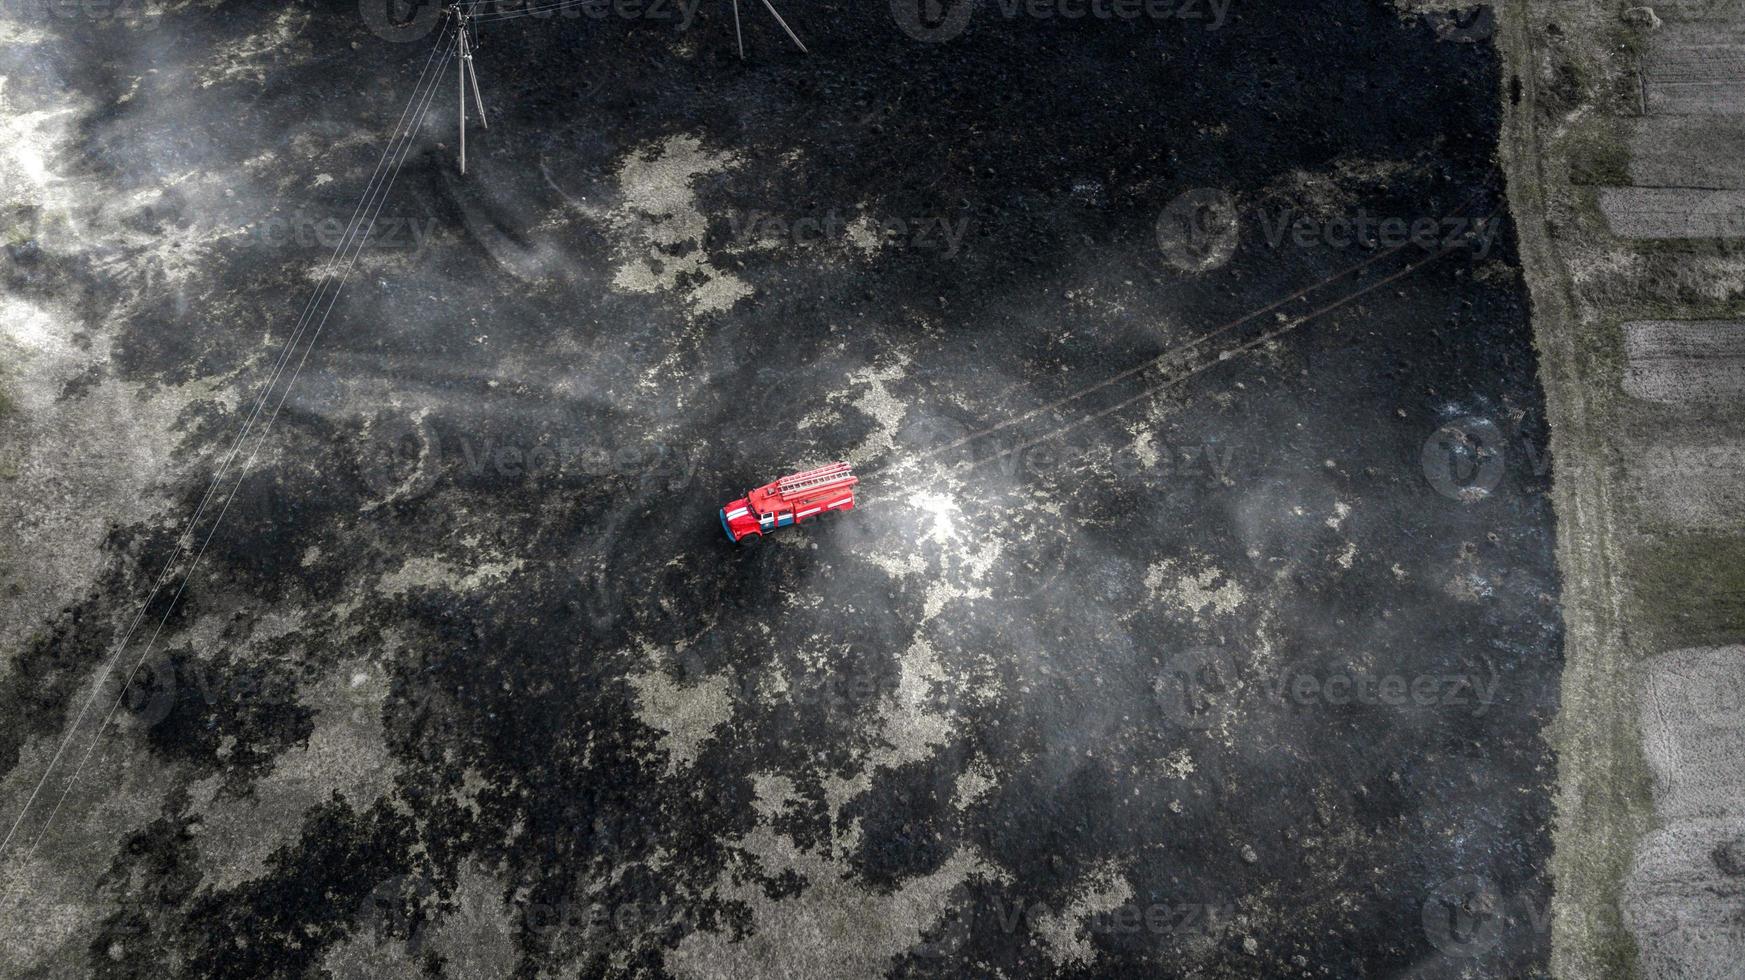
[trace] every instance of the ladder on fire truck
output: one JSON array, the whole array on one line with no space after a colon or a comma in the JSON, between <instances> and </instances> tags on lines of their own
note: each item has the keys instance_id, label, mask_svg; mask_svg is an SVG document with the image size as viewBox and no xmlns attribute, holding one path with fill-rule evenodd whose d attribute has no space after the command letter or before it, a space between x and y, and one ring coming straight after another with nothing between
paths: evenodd
<instances>
[{"instance_id":1,"label":"ladder on fire truck","mask_svg":"<svg viewBox=\"0 0 1745 980\"><path fill-rule=\"evenodd\" d=\"M836 462L825 466L791 475L778 480L777 491L784 498L813 495L817 491L855 480L851 465L846 462Z\"/></svg>"}]
</instances>

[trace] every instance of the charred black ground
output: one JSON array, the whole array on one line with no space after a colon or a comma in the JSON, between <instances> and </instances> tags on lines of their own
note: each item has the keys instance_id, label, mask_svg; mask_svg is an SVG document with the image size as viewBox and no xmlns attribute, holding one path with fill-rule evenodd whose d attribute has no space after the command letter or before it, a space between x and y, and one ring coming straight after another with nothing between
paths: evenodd
<instances>
[{"instance_id":1,"label":"charred black ground","mask_svg":"<svg viewBox=\"0 0 1745 980\"><path fill-rule=\"evenodd\" d=\"M1130 20L1013 17L983 3L957 38L919 43L884 4L786 6L811 55L795 53L761 11L744 10L751 57L736 59L728 6L706 4L686 30L652 16L528 18L484 25L477 61L492 125L469 133L469 174L455 172L452 72L384 212L407 244L369 248L249 478L99 754L136 778L86 773L35 857L6 856L10 907L30 910L38 881L82 881L74 925L15 954L18 975L189 976L1347 976L1534 975L1545 964L1550 757L1539 732L1555 711L1561 650L1540 390L1495 150L1501 88L1495 51L1463 26L1355 0ZM89 593L43 623L4 675L8 824L198 499L329 249L320 222L347 217L432 41L383 42L352 9L229 5L163 11L153 31L41 15L45 38L8 56L14 101L69 89L85 99L62 171L118 196L194 172L233 179L232 194L167 192L112 225L158 241L210 229L185 275L117 281L103 246L9 245L8 288L113 338L105 377L148 388L210 384L178 414L174 494L156 517L116 525ZM860 510L741 550L723 539L714 508L752 485L837 457L862 469ZM1195 189L1234 203L1241 236L1227 262L1184 270L1158 242L1158 217ZM1334 220L1437 218L1434 247L1341 245ZM1163 366L1045 407L1234 321L1230 329ZM114 794L136 794L127 822L81 820ZM1462 220L1492 237L1441 247Z\"/></svg>"}]
</instances>

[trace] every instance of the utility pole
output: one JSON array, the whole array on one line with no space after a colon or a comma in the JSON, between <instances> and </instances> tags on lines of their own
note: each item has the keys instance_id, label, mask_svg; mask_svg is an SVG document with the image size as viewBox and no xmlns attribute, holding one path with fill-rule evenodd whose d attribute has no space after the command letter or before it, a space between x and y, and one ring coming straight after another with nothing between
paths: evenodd
<instances>
[{"instance_id":1,"label":"utility pole","mask_svg":"<svg viewBox=\"0 0 1745 980\"><path fill-rule=\"evenodd\" d=\"M489 128L473 61L473 45L470 35L470 16L458 2L449 9L456 22L458 54L458 69L457 80L459 135L459 169L462 174L466 173L467 92L470 87L482 128Z\"/></svg>"}]
</instances>

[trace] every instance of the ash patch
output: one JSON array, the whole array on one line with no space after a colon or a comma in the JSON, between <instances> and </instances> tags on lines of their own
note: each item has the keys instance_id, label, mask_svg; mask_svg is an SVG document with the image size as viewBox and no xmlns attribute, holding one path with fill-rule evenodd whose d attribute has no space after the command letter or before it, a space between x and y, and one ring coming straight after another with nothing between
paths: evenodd
<instances>
[{"instance_id":1,"label":"ash patch","mask_svg":"<svg viewBox=\"0 0 1745 980\"><path fill-rule=\"evenodd\" d=\"M1482 262L1458 254L1188 379L1121 372L1359 261L1331 244L1231 252L1226 265L1190 274L1158 254L1156 215L1187 189L1220 187L1238 202L1289 191L1319 209L1432 215L1471 198L1490 207L1496 65L1483 45L1441 43L1431 25L1343 0L1302 12L1290 31L1240 8L1215 35L1171 23L1050 23L985 18L946 50L910 42L876 4L838 12L813 57L730 58L724 14L677 40L657 25L552 23L493 36L487 99L501 108L466 180L451 171L452 117L432 116L395 188L416 245L368 252L244 492L166 628L165 647L201 681L161 721L107 736L40 851L6 858L10 967L20 973L345 974L825 975L1382 973L1450 965L1419 914L1437 883L1472 873L1520 895L1543 875L1546 755L1536 735L1559 650L1544 499L1514 455L1484 501L1449 500L1424 479L1420 451L1446 404L1533 407L1532 353L1508 241ZM65 574L34 605L6 683L6 799L25 797L143 588L282 338L284 296L308 285L321 257L234 231L346 209L373 161L382 90L409 85L423 52L376 42L351 13L242 6L218 19L178 7L159 50L44 27L32 58L64 62L66 75L26 93L42 205L87 219L91 242L41 236L53 269L26 283L9 344L48 337L16 384L27 422L70 460L103 416L152 466L91 499L116 525L67 537ZM735 551L713 521L721 501L790 469L843 456L867 479L857 512ZM1285 666L1318 677L1465 674L1488 665L1501 679L1486 713L1264 696ZM1182 724L1156 688L1181 653L1224 650L1229 683L1193 692L1208 724ZM753 212L787 226L833 211L846 219L841 243L729 232ZM951 231L948 249L878 232L896 219ZM51 505L65 484L51 465L25 496ZM89 163L106 194L71 194Z\"/></svg>"}]
</instances>

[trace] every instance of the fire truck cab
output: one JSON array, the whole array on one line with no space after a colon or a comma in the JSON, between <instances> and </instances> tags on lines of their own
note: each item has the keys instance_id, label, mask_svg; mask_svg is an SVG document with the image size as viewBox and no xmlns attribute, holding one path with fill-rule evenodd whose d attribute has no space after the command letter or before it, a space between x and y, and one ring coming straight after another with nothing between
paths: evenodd
<instances>
[{"instance_id":1,"label":"fire truck cab","mask_svg":"<svg viewBox=\"0 0 1745 980\"><path fill-rule=\"evenodd\" d=\"M793 474L750 491L742 498L727 503L719 512L722 527L730 540L736 543L757 541L765 533L776 528L804 522L824 515L854 509L854 487L858 482L848 462L836 462L825 466Z\"/></svg>"}]
</instances>

